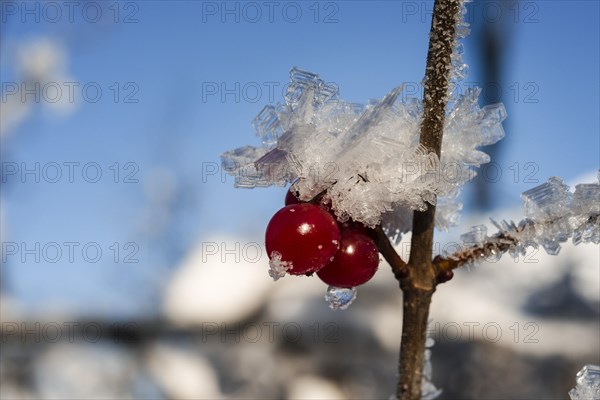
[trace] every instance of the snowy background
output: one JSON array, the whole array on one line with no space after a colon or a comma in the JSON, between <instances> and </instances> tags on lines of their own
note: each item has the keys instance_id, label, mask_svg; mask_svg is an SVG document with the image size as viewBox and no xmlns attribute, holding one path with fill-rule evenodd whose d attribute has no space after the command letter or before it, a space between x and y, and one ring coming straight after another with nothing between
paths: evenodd
<instances>
[{"instance_id":1,"label":"snowy background","mask_svg":"<svg viewBox=\"0 0 600 400\"><path fill-rule=\"evenodd\" d=\"M219 155L226 150L258 142L250 122L263 106L281 101L292 65L301 66L340 86L342 98L363 103L405 82L408 94L418 95L424 69L432 2L409 1L295 2L74 2L71 7L59 3L2 1L0 5L1 142L2 172L0 202L2 252L0 289L2 334L0 361L0 398L386 398L393 392L401 324L401 297L389 268L383 263L375 279L360 289L357 300L347 311L331 313L323 299L325 287L316 279L286 277L274 284L267 275L267 259L263 246L264 226L283 202L285 188L238 190L220 168ZM503 102L507 108L506 137L495 149L494 164L483 171L485 178L467 188L461 198L466 205L461 226L435 237L441 252L474 224L488 224L488 217L521 219L519 194L557 174L569 184L594 181L600 162L599 4L587 1L473 2L468 17L474 32L464 41L470 72L463 89L481 85L484 103ZM559 257L548 257L541 249L517 261L509 257L458 274L450 284L441 286L434 300L432 319L434 382L445 391L441 398L565 398L577 371L586 363L600 364L600 284L598 247L565 245ZM489 54L481 51L483 32L497 32L505 54L498 64L500 78L486 80L482 73ZM399 252L406 257L409 249L401 242Z\"/></svg>"}]
</instances>

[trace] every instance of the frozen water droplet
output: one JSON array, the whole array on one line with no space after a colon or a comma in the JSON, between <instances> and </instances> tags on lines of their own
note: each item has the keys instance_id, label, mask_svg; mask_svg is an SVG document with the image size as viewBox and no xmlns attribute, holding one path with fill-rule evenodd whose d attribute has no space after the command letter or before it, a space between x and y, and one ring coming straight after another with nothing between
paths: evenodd
<instances>
[{"instance_id":1,"label":"frozen water droplet","mask_svg":"<svg viewBox=\"0 0 600 400\"><path fill-rule=\"evenodd\" d=\"M356 288L341 288L329 286L327 290L327 294L325 296L326 301L329 303L329 307L334 310L338 310L339 309L343 310L349 307L356 298Z\"/></svg>"}]
</instances>

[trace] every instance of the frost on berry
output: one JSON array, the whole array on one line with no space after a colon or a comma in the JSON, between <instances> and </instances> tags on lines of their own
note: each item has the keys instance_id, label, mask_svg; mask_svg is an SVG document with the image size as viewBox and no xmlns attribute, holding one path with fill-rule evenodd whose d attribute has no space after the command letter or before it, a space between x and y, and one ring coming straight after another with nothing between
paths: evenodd
<instances>
[{"instance_id":1,"label":"frost on berry","mask_svg":"<svg viewBox=\"0 0 600 400\"><path fill-rule=\"evenodd\" d=\"M274 251L270 253L269 270L269 276L275 281L285 276L288 270L291 270L293 267L292 262L282 261L282 256L278 251Z\"/></svg>"}]
</instances>

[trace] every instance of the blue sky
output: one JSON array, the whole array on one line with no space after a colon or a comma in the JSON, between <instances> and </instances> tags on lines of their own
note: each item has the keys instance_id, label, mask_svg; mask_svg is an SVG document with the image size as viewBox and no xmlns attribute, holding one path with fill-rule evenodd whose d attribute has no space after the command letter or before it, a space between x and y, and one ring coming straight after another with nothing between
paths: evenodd
<instances>
[{"instance_id":1,"label":"blue sky","mask_svg":"<svg viewBox=\"0 0 600 400\"><path fill-rule=\"evenodd\" d=\"M147 270L171 268L195 241L218 233L259 238L269 218L282 204L284 189L235 190L230 178L224 180L220 174L205 176L223 151L247 144L258 144L250 122L266 103L281 101L290 68L295 65L319 73L324 80L338 84L342 98L357 102L380 97L403 82L418 84L423 76L432 2L385 1L299 2L240 2L146 1L97 4L103 15L96 19L95 8L77 3L71 22L64 7L60 18L41 3L4 2L2 6L1 71L3 85L16 81L14 48L45 37L64 45L67 74L81 86L101 87L102 95L96 103L86 101L81 90L75 90L75 110L65 115L51 111L43 99L10 134L2 137L2 161L15 166L72 162L99 164L103 178L91 184L77 174L72 184L64 176L57 184L10 175L2 185L3 242L46 244L52 242L98 243L106 256L96 263L79 260L70 264L63 256L57 263L33 262L31 257L23 262L13 255L4 266L3 277L11 292L35 308L46 302L69 308L75 302L85 309L113 312L115 303L132 313L143 308L139 300L153 297L151 283L145 295L123 302L122 290L144 283ZM519 193L555 174L569 180L600 167L599 3L595 1L540 1L518 3L496 17L494 5L472 7L471 19L476 22L500 20L511 30L511 45L506 61L506 79L501 88L508 113L506 142L497 165L503 176L493 185L502 208L519 204ZM148 233L139 227L163 211L153 198L162 192L162 184L177 184L179 196L162 236ZM112 260L111 243L137 243L139 264L126 264ZM479 68L474 48L475 33L465 40L465 60L470 66L469 82L477 82ZM172 180L151 180L165 170ZM122 182L127 173L136 182ZM24 13L25 7L33 7L33 14ZM147 195L149 184L156 194ZM121 172L115 184L115 169Z\"/></svg>"}]
</instances>

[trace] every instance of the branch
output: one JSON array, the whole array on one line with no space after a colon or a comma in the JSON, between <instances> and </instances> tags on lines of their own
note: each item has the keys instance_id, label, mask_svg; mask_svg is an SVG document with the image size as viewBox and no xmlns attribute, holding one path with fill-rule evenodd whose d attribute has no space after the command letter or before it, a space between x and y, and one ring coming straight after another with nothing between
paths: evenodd
<instances>
[{"instance_id":1,"label":"branch","mask_svg":"<svg viewBox=\"0 0 600 400\"><path fill-rule=\"evenodd\" d=\"M435 206L430 203L424 212L414 212L411 245L411 252L408 265L408 276L400 281L403 292L403 324L399 363L399 378L396 395L400 400L420 400L421 392L427 324L431 300L436 284L436 270L433 266L431 258L433 242ZM420 143L440 157L446 108L449 92L449 84L452 70L451 58L456 38L456 26L461 15L461 0L436 0L434 6L424 84L424 114L420 134Z\"/></svg>"},{"instance_id":2,"label":"branch","mask_svg":"<svg viewBox=\"0 0 600 400\"><path fill-rule=\"evenodd\" d=\"M434 6L424 85L424 114L420 132L420 143L440 157L446 108L449 92L449 85L451 73L451 58L455 43L455 37L456 25L461 14L461 0L436 0ZM419 276L418 280L423 281L432 277L427 274L426 267L431 264L431 252L433 241L435 206L430 204L424 212L414 212L411 245L411 251L409 263L415 272Z\"/></svg>"},{"instance_id":3,"label":"branch","mask_svg":"<svg viewBox=\"0 0 600 400\"><path fill-rule=\"evenodd\" d=\"M541 231L554 225L568 223L568 215L540 222L536 222L530 219L524 219L517 226L513 223L503 223L505 229L501 229L495 235L488 237L481 243L474 245L445 257L437 256L433 261L435 269L440 273L444 271L450 271L465 265L471 265L479 261L500 256L504 253L511 251L519 252L519 250L525 251L526 247L539 245L539 238L536 238L536 231ZM570 233L572 233L599 226L600 224L600 214L592 214Z\"/></svg>"},{"instance_id":4,"label":"branch","mask_svg":"<svg viewBox=\"0 0 600 400\"><path fill-rule=\"evenodd\" d=\"M397 253L390 242L387 236L379 224L372 232L373 238L377 247L379 252L383 255L384 259L390 264L393 273L397 280L400 281L408 276L408 266Z\"/></svg>"}]
</instances>

